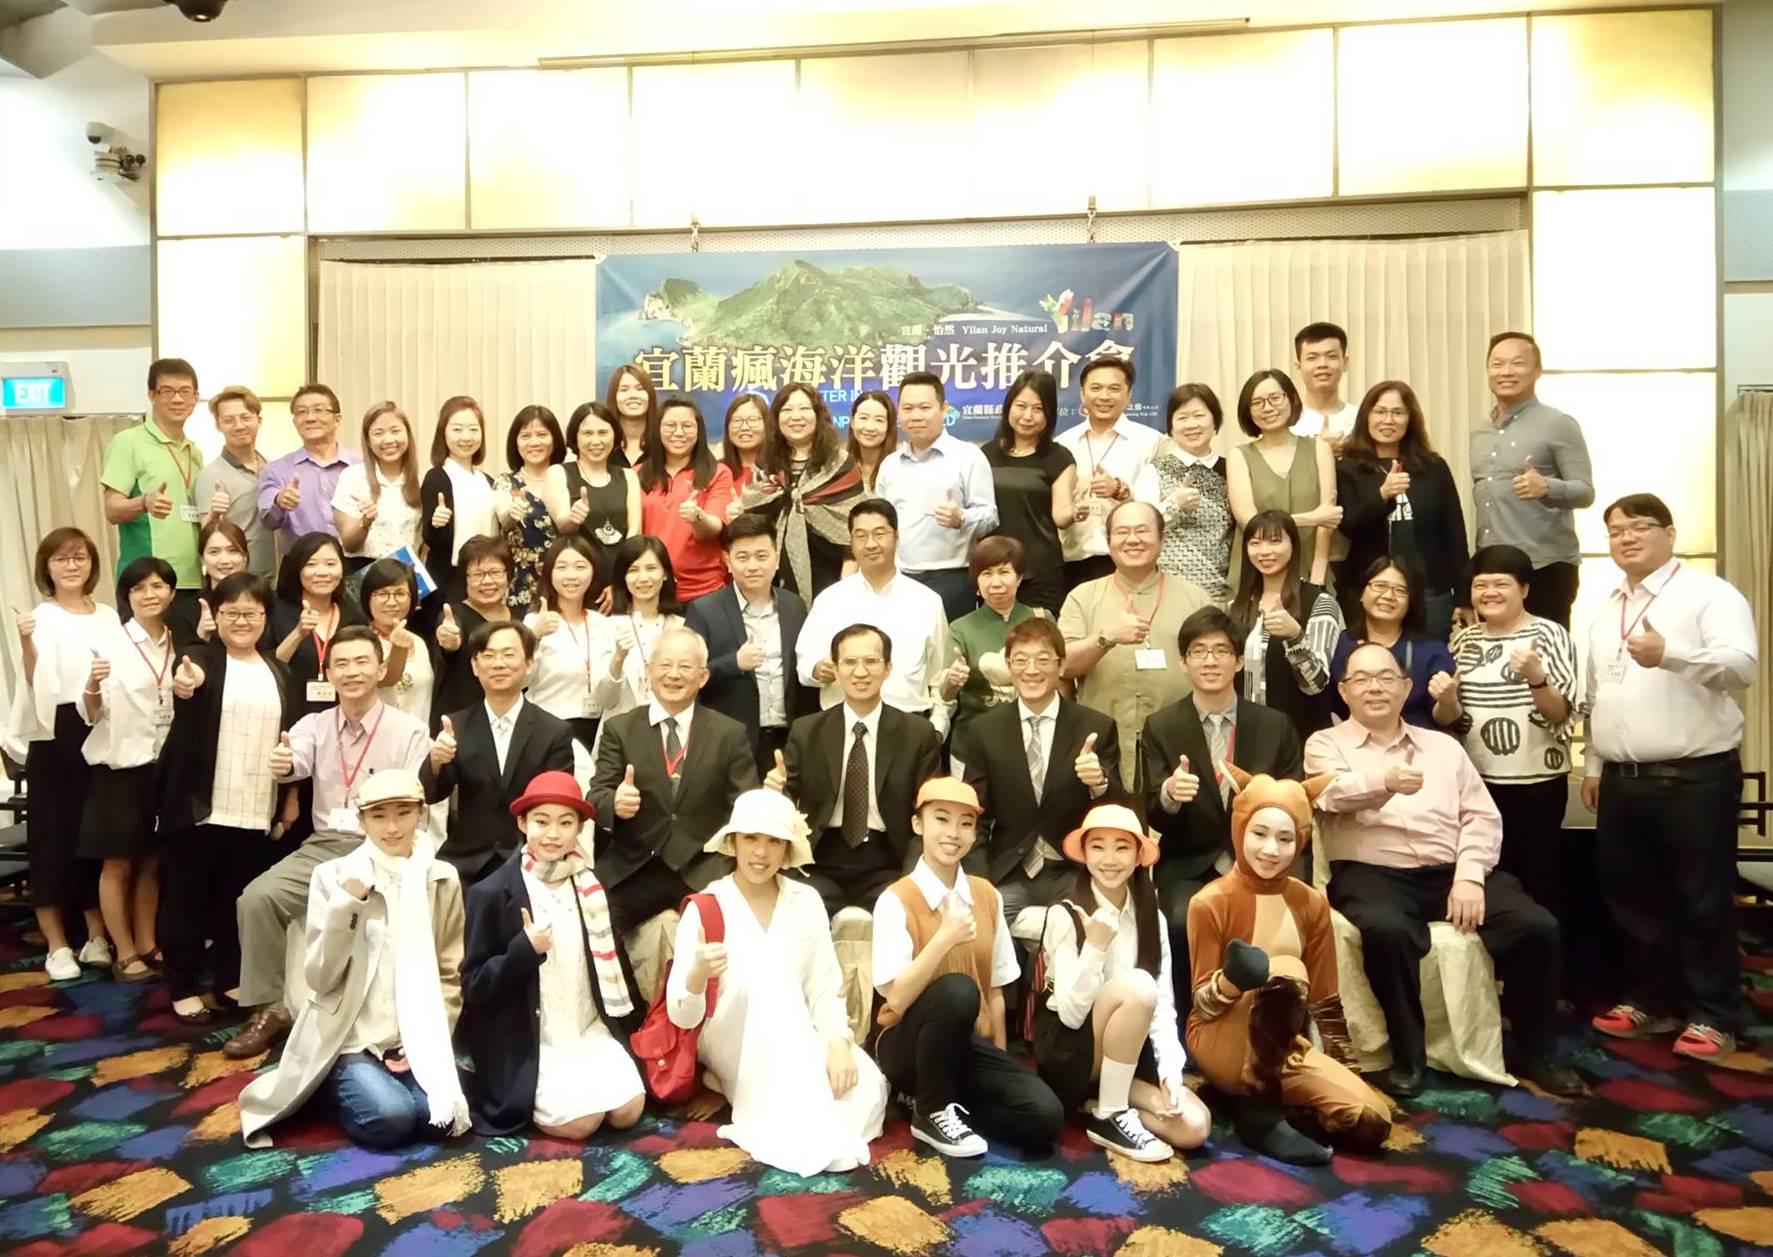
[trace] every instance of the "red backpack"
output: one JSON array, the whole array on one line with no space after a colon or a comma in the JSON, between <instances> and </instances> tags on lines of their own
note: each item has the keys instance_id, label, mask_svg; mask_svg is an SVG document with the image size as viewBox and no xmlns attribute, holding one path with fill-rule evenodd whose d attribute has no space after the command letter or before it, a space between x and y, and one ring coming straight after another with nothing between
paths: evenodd
<instances>
[{"instance_id":1,"label":"red backpack","mask_svg":"<svg viewBox=\"0 0 1773 1257\"><path fill-rule=\"evenodd\" d=\"M688 1030L673 1024L668 1014L666 992L670 975L670 965L660 979L659 990L640 1028L630 1037L630 1047L641 1068L649 1091L656 1099L667 1104L685 1103L697 1094L699 1082L697 1051L700 1032L715 1011L719 981L710 977L705 990L706 1009L702 1022ZM707 943L724 942L724 919L718 902L712 894L692 894L683 901L685 907L692 903L697 907Z\"/></svg>"}]
</instances>

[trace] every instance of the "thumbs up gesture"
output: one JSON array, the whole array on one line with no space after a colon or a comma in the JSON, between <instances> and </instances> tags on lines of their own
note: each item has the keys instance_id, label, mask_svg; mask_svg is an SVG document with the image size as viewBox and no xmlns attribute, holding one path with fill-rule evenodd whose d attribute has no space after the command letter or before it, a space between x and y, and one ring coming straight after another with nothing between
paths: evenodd
<instances>
[{"instance_id":1,"label":"thumbs up gesture","mask_svg":"<svg viewBox=\"0 0 1773 1257\"><path fill-rule=\"evenodd\" d=\"M934 509L934 519L942 527L958 530L964 519L964 512L955 500L954 490L950 489L944 494L944 501Z\"/></svg>"},{"instance_id":2,"label":"thumbs up gesture","mask_svg":"<svg viewBox=\"0 0 1773 1257\"><path fill-rule=\"evenodd\" d=\"M689 523L694 524L703 513L701 504L692 493L679 507L680 518Z\"/></svg>"},{"instance_id":3,"label":"thumbs up gesture","mask_svg":"<svg viewBox=\"0 0 1773 1257\"><path fill-rule=\"evenodd\" d=\"M1172 497L1172 503L1177 513L1187 513L1197 509L1202 497L1201 490L1190 481L1185 479L1176 489Z\"/></svg>"},{"instance_id":4,"label":"thumbs up gesture","mask_svg":"<svg viewBox=\"0 0 1773 1257\"><path fill-rule=\"evenodd\" d=\"M747 626L745 643L736 651L735 662L740 671L753 672L764 662L764 652L756 641L754 630Z\"/></svg>"},{"instance_id":5,"label":"thumbs up gesture","mask_svg":"<svg viewBox=\"0 0 1773 1257\"><path fill-rule=\"evenodd\" d=\"M1528 644L1516 648L1511 654L1508 668L1533 686L1545 684L1546 674L1544 664L1534 645Z\"/></svg>"},{"instance_id":6,"label":"thumbs up gesture","mask_svg":"<svg viewBox=\"0 0 1773 1257\"><path fill-rule=\"evenodd\" d=\"M774 753L774 766L765 776L762 783L764 787L780 792L784 792L787 780L787 773L783 753L779 748Z\"/></svg>"},{"instance_id":7,"label":"thumbs up gesture","mask_svg":"<svg viewBox=\"0 0 1773 1257\"><path fill-rule=\"evenodd\" d=\"M1104 905L1088 918L1084 925L1085 941L1101 951L1107 951L1119 931L1119 919L1114 910Z\"/></svg>"},{"instance_id":8,"label":"thumbs up gesture","mask_svg":"<svg viewBox=\"0 0 1773 1257\"><path fill-rule=\"evenodd\" d=\"M1182 805L1191 801L1198 795L1200 787L1200 777L1190 770L1189 759L1185 754L1179 757L1177 768L1165 781L1163 787L1165 795L1173 804Z\"/></svg>"},{"instance_id":9,"label":"thumbs up gesture","mask_svg":"<svg viewBox=\"0 0 1773 1257\"><path fill-rule=\"evenodd\" d=\"M1078 780L1093 792L1106 787L1107 779L1096 752L1097 734L1091 733L1086 738L1080 752L1074 761L1074 771Z\"/></svg>"},{"instance_id":10,"label":"thumbs up gesture","mask_svg":"<svg viewBox=\"0 0 1773 1257\"><path fill-rule=\"evenodd\" d=\"M1392 500L1408 491L1410 486L1410 476L1399 460L1394 459L1380 487L1380 496L1386 500Z\"/></svg>"},{"instance_id":11,"label":"thumbs up gesture","mask_svg":"<svg viewBox=\"0 0 1773 1257\"><path fill-rule=\"evenodd\" d=\"M219 484L212 492L208 507L208 513L211 518L220 518L225 516L231 507L232 498Z\"/></svg>"},{"instance_id":12,"label":"thumbs up gesture","mask_svg":"<svg viewBox=\"0 0 1773 1257\"><path fill-rule=\"evenodd\" d=\"M35 632L35 617L33 611L22 611L14 607L13 612L17 629L21 642L27 641L33 637Z\"/></svg>"},{"instance_id":13,"label":"thumbs up gesture","mask_svg":"<svg viewBox=\"0 0 1773 1257\"><path fill-rule=\"evenodd\" d=\"M452 606L446 602L435 635L439 648L447 652L454 652L462 646L462 633L454 615Z\"/></svg>"},{"instance_id":14,"label":"thumbs up gesture","mask_svg":"<svg viewBox=\"0 0 1773 1257\"><path fill-rule=\"evenodd\" d=\"M1535 500L1545 498L1549 488L1547 479L1533 464L1532 455L1527 455L1524 460L1522 470L1513 479L1512 486L1517 497L1526 500Z\"/></svg>"},{"instance_id":15,"label":"thumbs up gesture","mask_svg":"<svg viewBox=\"0 0 1773 1257\"><path fill-rule=\"evenodd\" d=\"M1457 671L1450 673L1443 669L1433 674L1427 682L1427 690L1431 700L1438 704L1449 691L1457 692L1458 686Z\"/></svg>"},{"instance_id":16,"label":"thumbs up gesture","mask_svg":"<svg viewBox=\"0 0 1773 1257\"><path fill-rule=\"evenodd\" d=\"M319 623L319 613L311 607L304 604L300 613L298 621L298 630L304 634L311 634L315 632Z\"/></svg>"},{"instance_id":17,"label":"thumbs up gesture","mask_svg":"<svg viewBox=\"0 0 1773 1257\"><path fill-rule=\"evenodd\" d=\"M203 671L191 662L188 657L181 657L173 675L171 688L176 699L189 700L206 680Z\"/></svg>"},{"instance_id":18,"label":"thumbs up gesture","mask_svg":"<svg viewBox=\"0 0 1773 1257\"><path fill-rule=\"evenodd\" d=\"M144 510L153 517L164 519L170 515L174 507L174 502L167 492L167 483L163 481L151 492L143 495Z\"/></svg>"},{"instance_id":19,"label":"thumbs up gesture","mask_svg":"<svg viewBox=\"0 0 1773 1257\"><path fill-rule=\"evenodd\" d=\"M92 651L92 663L89 673L87 688L96 691L104 680L110 675L111 666L108 660L96 651Z\"/></svg>"},{"instance_id":20,"label":"thumbs up gesture","mask_svg":"<svg viewBox=\"0 0 1773 1257\"><path fill-rule=\"evenodd\" d=\"M1652 627L1646 615L1641 624L1641 628L1626 638L1625 645L1633 660L1646 669L1659 667L1664 659L1666 648L1666 638Z\"/></svg>"},{"instance_id":21,"label":"thumbs up gesture","mask_svg":"<svg viewBox=\"0 0 1773 1257\"><path fill-rule=\"evenodd\" d=\"M944 954L956 946L973 942L977 936L977 922L970 908L962 902L958 894L952 892L944 899L941 922L932 945L938 949L938 954Z\"/></svg>"},{"instance_id":22,"label":"thumbs up gesture","mask_svg":"<svg viewBox=\"0 0 1773 1257\"><path fill-rule=\"evenodd\" d=\"M553 936L551 923L536 924L528 908L522 908L520 912L523 930L533 950L540 956L545 956L551 951Z\"/></svg>"},{"instance_id":23,"label":"thumbs up gesture","mask_svg":"<svg viewBox=\"0 0 1773 1257\"><path fill-rule=\"evenodd\" d=\"M941 687L943 698L952 701L967 683L972 673L967 663L964 650L957 646L954 650L954 661L947 670L944 675Z\"/></svg>"},{"instance_id":24,"label":"thumbs up gesture","mask_svg":"<svg viewBox=\"0 0 1773 1257\"><path fill-rule=\"evenodd\" d=\"M558 614L549 609L547 596L539 594L537 600L537 619L534 627L538 638L545 638L558 631L561 626L561 620Z\"/></svg>"},{"instance_id":25,"label":"thumbs up gesture","mask_svg":"<svg viewBox=\"0 0 1773 1257\"><path fill-rule=\"evenodd\" d=\"M447 504L444 494L439 493L430 519L431 527L440 529L447 526L453 517L453 513Z\"/></svg>"},{"instance_id":26,"label":"thumbs up gesture","mask_svg":"<svg viewBox=\"0 0 1773 1257\"><path fill-rule=\"evenodd\" d=\"M274 497L274 503L283 510L288 511L295 509L299 505L301 498L301 490L300 477L296 476Z\"/></svg>"},{"instance_id":27,"label":"thumbs up gesture","mask_svg":"<svg viewBox=\"0 0 1773 1257\"><path fill-rule=\"evenodd\" d=\"M440 730L429 751L429 760L433 770L440 770L455 760L457 752L457 743L451 718L445 715L441 721Z\"/></svg>"},{"instance_id":28,"label":"thumbs up gesture","mask_svg":"<svg viewBox=\"0 0 1773 1257\"><path fill-rule=\"evenodd\" d=\"M626 768L621 782L614 791L614 811L618 817L625 820L634 818L640 809L643 798L634 781L634 767L630 764Z\"/></svg>"},{"instance_id":29,"label":"thumbs up gesture","mask_svg":"<svg viewBox=\"0 0 1773 1257\"><path fill-rule=\"evenodd\" d=\"M213 638L216 628L216 622L209 604L206 599L199 598L199 620L196 630L197 636L201 639L207 641Z\"/></svg>"},{"instance_id":30,"label":"thumbs up gesture","mask_svg":"<svg viewBox=\"0 0 1773 1257\"><path fill-rule=\"evenodd\" d=\"M1413 795L1421 789L1425 778L1422 771L1414 766L1414 745L1406 745L1404 763L1391 765L1385 773L1383 783L1388 790L1395 794Z\"/></svg>"},{"instance_id":31,"label":"thumbs up gesture","mask_svg":"<svg viewBox=\"0 0 1773 1257\"><path fill-rule=\"evenodd\" d=\"M358 516L362 523L366 526L374 522L378 515L378 502L374 499L365 497L357 500Z\"/></svg>"},{"instance_id":32,"label":"thumbs up gesture","mask_svg":"<svg viewBox=\"0 0 1773 1257\"><path fill-rule=\"evenodd\" d=\"M291 745L290 736L286 731L280 734L278 743L269 756L269 767L274 777L280 780L289 778L294 772L293 750Z\"/></svg>"},{"instance_id":33,"label":"thumbs up gesture","mask_svg":"<svg viewBox=\"0 0 1773 1257\"><path fill-rule=\"evenodd\" d=\"M582 487L577 499L571 506L569 512L569 525L573 528L580 528L585 522L590 512L589 487Z\"/></svg>"},{"instance_id":34,"label":"thumbs up gesture","mask_svg":"<svg viewBox=\"0 0 1773 1257\"><path fill-rule=\"evenodd\" d=\"M691 985L705 988L708 980L722 978L728 966L728 957L725 943L709 943L705 940L698 944L691 961Z\"/></svg>"}]
</instances>

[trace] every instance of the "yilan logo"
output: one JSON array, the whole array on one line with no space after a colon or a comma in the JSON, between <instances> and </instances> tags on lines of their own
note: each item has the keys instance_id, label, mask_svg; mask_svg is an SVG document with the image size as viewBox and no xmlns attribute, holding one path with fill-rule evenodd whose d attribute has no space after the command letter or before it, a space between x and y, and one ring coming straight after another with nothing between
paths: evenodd
<instances>
[{"instance_id":1,"label":"yilan logo","mask_svg":"<svg viewBox=\"0 0 1773 1257\"><path fill-rule=\"evenodd\" d=\"M1096 308L1094 298L1086 297L1079 301L1071 289L1067 289L1056 296L1049 294L1041 298L1039 304L1054 322L1058 332L1079 331L1135 331L1135 314L1130 311L1114 311Z\"/></svg>"}]
</instances>

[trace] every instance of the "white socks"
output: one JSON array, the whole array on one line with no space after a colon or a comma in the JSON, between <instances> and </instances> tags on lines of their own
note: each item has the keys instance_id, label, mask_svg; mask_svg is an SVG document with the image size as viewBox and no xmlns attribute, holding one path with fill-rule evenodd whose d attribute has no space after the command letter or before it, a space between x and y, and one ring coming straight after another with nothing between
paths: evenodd
<instances>
[{"instance_id":1,"label":"white socks","mask_svg":"<svg viewBox=\"0 0 1773 1257\"><path fill-rule=\"evenodd\" d=\"M1130 1088L1136 1071L1136 1062L1118 1062L1105 1056L1102 1062L1099 1080L1096 1113L1098 1117L1108 1117L1129 1107Z\"/></svg>"}]
</instances>

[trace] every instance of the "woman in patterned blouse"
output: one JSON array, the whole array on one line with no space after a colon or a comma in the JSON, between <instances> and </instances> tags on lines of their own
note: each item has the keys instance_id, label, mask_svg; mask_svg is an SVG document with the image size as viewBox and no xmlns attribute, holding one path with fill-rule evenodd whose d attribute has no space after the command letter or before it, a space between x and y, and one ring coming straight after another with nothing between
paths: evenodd
<instances>
[{"instance_id":1,"label":"woman in patterned blouse","mask_svg":"<svg viewBox=\"0 0 1773 1257\"><path fill-rule=\"evenodd\" d=\"M1223 601L1230 593L1227 582L1234 522L1228 498L1225 459L1212 448L1223 421L1223 408L1213 389L1202 383L1183 383L1171 393L1167 406L1169 437L1154 446L1149 463L1138 474L1133 489L1135 498L1155 504L1164 515L1164 539L1159 559L1160 569L1197 585L1215 600Z\"/></svg>"}]
</instances>

